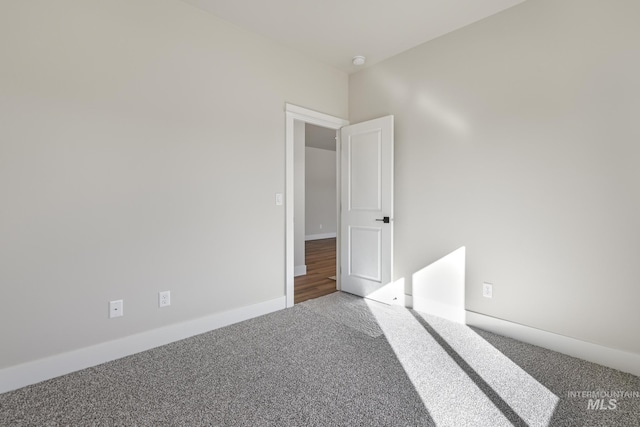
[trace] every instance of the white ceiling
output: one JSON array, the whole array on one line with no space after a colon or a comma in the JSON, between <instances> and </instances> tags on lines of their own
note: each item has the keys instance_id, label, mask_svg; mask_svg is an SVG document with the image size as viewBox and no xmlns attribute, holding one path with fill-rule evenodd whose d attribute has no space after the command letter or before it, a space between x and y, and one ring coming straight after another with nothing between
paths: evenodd
<instances>
[{"instance_id":1,"label":"white ceiling","mask_svg":"<svg viewBox=\"0 0 640 427\"><path fill-rule=\"evenodd\" d=\"M352 56L362 55L367 58L366 67L423 43L520 3L525 0L182 0L195 6L208 11L227 21L276 41L349 73L362 69L351 64Z\"/></svg>"}]
</instances>

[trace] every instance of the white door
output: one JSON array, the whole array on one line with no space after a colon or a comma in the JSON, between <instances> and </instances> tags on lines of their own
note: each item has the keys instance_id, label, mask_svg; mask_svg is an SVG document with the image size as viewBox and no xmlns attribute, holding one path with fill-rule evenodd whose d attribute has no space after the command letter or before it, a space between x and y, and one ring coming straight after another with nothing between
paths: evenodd
<instances>
[{"instance_id":1,"label":"white door","mask_svg":"<svg viewBox=\"0 0 640 427\"><path fill-rule=\"evenodd\" d=\"M350 293L388 303L403 303L403 291L392 284L393 238L393 116L387 116L378 119L343 127L341 131L341 240L340 244L341 262L341 290Z\"/></svg>"}]
</instances>

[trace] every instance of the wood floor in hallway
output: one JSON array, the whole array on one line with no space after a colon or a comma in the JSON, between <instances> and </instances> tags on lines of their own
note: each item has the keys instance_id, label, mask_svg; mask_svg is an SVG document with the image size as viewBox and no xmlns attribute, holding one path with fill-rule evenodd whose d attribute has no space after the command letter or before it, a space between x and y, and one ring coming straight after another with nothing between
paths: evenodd
<instances>
[{"instance_id":1,"label":"wood floor in hallway","mask_svg":"<svg viewBox=\"0 0 640 427\"><path fill-rule=\"evenodd\" d=\"M313 240L305 242L305 260L307 268L307 275L295 277L294 282L294 304L336 292L336 281L328 278L336 275L336 238Z\"/></svg>"}]
</instances>

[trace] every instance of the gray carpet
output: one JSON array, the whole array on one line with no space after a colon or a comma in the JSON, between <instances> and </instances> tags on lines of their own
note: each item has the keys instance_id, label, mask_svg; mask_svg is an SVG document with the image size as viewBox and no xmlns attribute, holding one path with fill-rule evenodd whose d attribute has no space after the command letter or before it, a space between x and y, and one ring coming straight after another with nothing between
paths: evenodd
<instances>
[{"instance_id":1,"label":"gray carpet","mask_svg":"<svg viewBox=\"0 0 640 427\"><path fill-rule=\"evenodd\" d=\"M324 297L308 300L299 304L302 306L326 318L340 323L363 333L373 338L383 335L383 331L368 306L363 299L343 292L335 292Z\"/></svg>"},{"instance_id":2,"label":"gray carpet","mask_svg":"<svg viewBox=\"0 0 640 427\"><path fill-rule=\"evenodd\" d=\"M338 292L288 309L8 393L0 395L0 426L136 426L157 425L220 426L498 426L506 425L575 426L640 426L640 378L496 335L397 307L389 307ZM638 392L638 397L618 396L613 409L599 409L579 392ZM604 406L611 407L608 396Z\"/></svg>"}]
</instances>

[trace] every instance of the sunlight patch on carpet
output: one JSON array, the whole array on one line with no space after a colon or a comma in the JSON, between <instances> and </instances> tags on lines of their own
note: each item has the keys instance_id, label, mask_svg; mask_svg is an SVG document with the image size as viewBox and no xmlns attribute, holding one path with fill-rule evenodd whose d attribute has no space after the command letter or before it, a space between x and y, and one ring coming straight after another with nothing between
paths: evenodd
<instances>
[{"instance_id":1,"label":"sunlight patch on carpet","mask_svg":"<svg viewBox=\"0 0 640 427\"><path fill-rule=\"evenodd\" d=\"M520 424L547 426L552 417L559 399L523 370L466 326L430 316L420 315L426 323L424 324L405 308L388 306L365 300L429 412L437 425L477 425L508 426Z\"/></svg>"}]
</instances>

